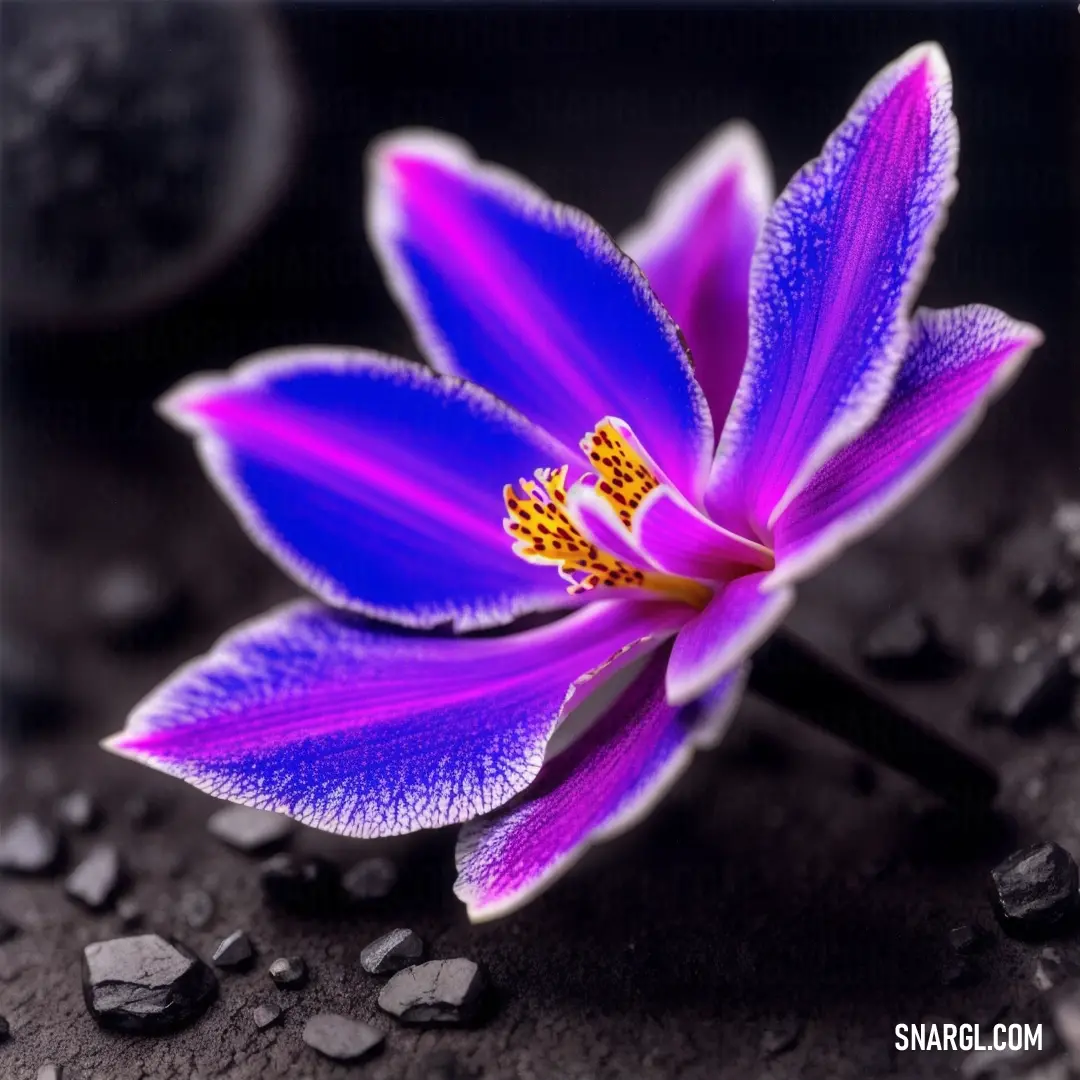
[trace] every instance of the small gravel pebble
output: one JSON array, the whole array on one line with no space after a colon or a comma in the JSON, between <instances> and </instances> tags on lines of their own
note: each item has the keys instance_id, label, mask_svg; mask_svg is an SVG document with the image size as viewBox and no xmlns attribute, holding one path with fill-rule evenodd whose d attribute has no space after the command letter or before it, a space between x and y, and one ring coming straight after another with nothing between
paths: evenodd
<instances>
[{"instance_id":1,"label":"small gravel pebble","mask_svg":"<svg viewBox=\"0 0 1080 1080\"><path fill-rule=\"evenodd\" d=\"M61 823L72 829L79 831L90 831L100 824L102 817L101 808L91 794L85 791L77 790L69 793L60 800L57 806L57 816Z\"/></svg>"},{"instance_id":2,"label":"small gravel pebble","mask_svg":"<svg viewBox=\"0 0 1080 1080\"><path fill-rule=\"evenodd\" d=\"M92 615L106 641L114 648L121 651L155 649L173 642L185 628L189 606L188 599L175 583L155 568L135 562L118 564L105 570L91 583L88 602Z\"/></svg>"},{"instance_id":3,"label":"small gravel pebble","mask_svg":"<svg viewBox=\"0 0 1080 1080\"><path fill-rule=\"evenodd\" d=\"M379 1007L403 1022L418 1024L447 1024L466 1023L474 1017L485 986L482 970L473 962L463 957L447 960L432 961L408 968L394 975L383 988L378 999Z\"/></svg>"},{"instance_id":4,"label":"small gravel pebble","mask_svg":"<svg viewBox=\"0 0 1080 1080\"><path fill-rule=\"evenodd\" d=\"M339 869L334 863L319 857L300 858L287 854L280 854L265 862L261 869L261 883L265 897L272 905L295 913L315 915L330 913L341 908L344 897Z\"/></svg>"},{"instance_id":5,"label":"small gravel pebble","mask_svg":"<svg viewBox=\"0 0 1080 1080\"><path fill-rule=\"evenodd\" d=\"M382 857L372 857L358 862L347 871L343 879L343 885L346 893L353 901L362 902L382 899L390 894L397 882L398 874L395 864L389 859Z\"/></svg>"},{"instance_id":6,"label":"small gravel pebble","mask_svg":"<svg viewBox=\"0 0 1080 1080\"><path fill-rule=\"evenodd\" d=\"M988 943L989 937L981 927L973 924L961 924L949 930L949 943L956 952L964 954L978 951Z\"/></svg>"},{"instance_id":7,"label":"small gravel pebble","mask_svg":"<svg viewBox=\"0 0 1080 1080\"><path fill-rule=\"evenodd\" d=\"M269 973L275 984L281 988L295 990L301 989L306 983L308 979L308 970L304 959L295 957L280 957L272 963L269 969Z\"/></svg>"},{"instance_id":8,"label":"small gravel pebble","mask_svg":"<svg viewBox=\"0 0 1080 1080\"><path fill-rule=\"evenodd\" d=\"M213 962L219 967L237 969L250 965L254 958L254 949L250 939L244 931L238 930L228 936L221 941L214 952L212 958Z\"/></svg>"},{"instance_id":9,"label":"small gravel pebble","mask_svg":"<svg viewBox=\"0 0 1080 1080\"><path fill-rule=\"evenodd\" d=\"M360 963L366 972L377 975L394 973L418 962L423 957L424 945L420 937L410 929L400 928L394 930L365 946L361 952Z\"/></svg>"},{"instance_id":10,"label":"small gravel pebble","mask_svg":"<svg viewBox=\"0 0 1080 1080\"><path fill-rule=\"evenodd\" d=\"M275 1004L260 1004L253 1009L252 1014L253 1021L257 1029L263 1030L279 1022L283 1014L281 1007Z\"/></svg>"},{"instance_id":11,"label":"small gravel pebble","mask_svg":"<svg viewBox=\"0 0 1080 1080\"><path fill-rule=\"evenodd\" d=\"M58 832L32 815L22 814L16 817L0 831L0 872L31 875L50 874L58 868L62 853L62 842Z\"/></svg>"},{"instance_id":12,"label":"small gravel pebble","mask_svg":"<svg viewBox=\"0 0 1080 1080\"><path fill-rule=\"evenodd\" d=\"M113 844L96 844L63 883L66 894L94 911L104 910L111 906L124 881L124 873L118 849Z\"/></svg>"},{"instance_id":13,"label":"small gravel pebble","mask_svg":"<svg viewBox=\"0 0 1080 1080\"><path fill-rule=\"evenodd\" d=\"M244 806L228 806L214 813L207 822L207 829L213 836L237 850L247 853L261 853L283 844L294 831L294 822L283 815Z\"/></svg>"},{"instance_id":14,"label":"small gravel pebble","mask_svg":"<svg viewBox=\"0 0 1080 1080\"><path fill-rule=\"evenodd\" d=\"M1080 906L1080 873L1072 856L1056 843L1047 842L1014 853L993 869L991 874L995 907L1004 930L1016 936L1042 936L1062 929L1074 919Z\"/></svg>"},{"instance_id":15,"label":"small gravel pebble","mask_svg":"<svg viewBox=\"0 0 1080 1080\"><path fill-rule=\"evenodd\" d=\"M330 1059L342 1062L352 1062L368 1055L383 1042L384 1036L382 1032L367 1024L338 1014L322 1013L311 1017L305 1025L302 1036L306 1044Z\"/></svg>"},{"instance_id":16,"label":"small gravel pebble","mask_svg":"<svg viewBox=\"0 0 1080 1080\"><path fill-rule=\"evenodd\" d=\"M164 818L164 809L160 803L142 794L135 794L125 801L123 811L125 817L132 828L140 831L160 825Z\"/></svg>"},{"instance_id":17,"label":"small gravel pebble","mask_svg":"<svg viewBox=\"0 0 1080 1080\"><path fill-rule=\"evenodd\" d=\"M869 632L861 645L860 654L865 666L881 678L902 680L938 679L953 673L958 666L957 659L943 642L935 623L930 616L910 606L905 606L887 617Z\"/></svg>"},{"instance_id":18,"label":"small gravel pebble","mask_svg":"<svg viewBox=\"0 0 1080 1080\"><path fill-rule=\"evenodd\" d=\"M1055 643L1038 642L1028 655L1007 660L999 667L981 693L975 705L977 719L990 724L1002 724L1022 733L1036 731L1067 718L1077 679L1070 669L1069 658L1062 654Z\"/></svg>"}]
</instances>

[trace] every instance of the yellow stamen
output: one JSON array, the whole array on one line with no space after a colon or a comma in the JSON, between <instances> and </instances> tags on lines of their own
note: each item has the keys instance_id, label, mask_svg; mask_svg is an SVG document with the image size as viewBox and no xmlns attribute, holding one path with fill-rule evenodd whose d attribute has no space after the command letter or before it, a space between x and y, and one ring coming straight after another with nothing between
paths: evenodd
<instances>
[{"instance_id":1,"label":"yellow stamen","mask_svg":"<svg viewBox=\"0 0 1080 1080\"><path fill-rule=\"evenodd\" d=\"M696 580L635 567L603 550L582 534L567 511L565 482L567 466L554 470L538 470L534 481L520 480L520 493L511 485L505 485L503 494L508 516L503 525L514 540L514 552L528 562L555 566L569 583L568 592L573 595L604 589L645 589L678 599L702 611L712 596L712 589Z\"/></svg>"},{"instance_id":2,"label":"yellow stamen","mask_svg":"<svg viewBox=\"0 0 1080 1080\"><path fill-rule=\"evenodd\" d=\"M647 494L659 486L660 481L636 447L622 435L610 420L605 420L583 438L580 444L599 478L594 490L612 507L627 530L631 529L634 514Z\"/></svg>"}]
</instances>

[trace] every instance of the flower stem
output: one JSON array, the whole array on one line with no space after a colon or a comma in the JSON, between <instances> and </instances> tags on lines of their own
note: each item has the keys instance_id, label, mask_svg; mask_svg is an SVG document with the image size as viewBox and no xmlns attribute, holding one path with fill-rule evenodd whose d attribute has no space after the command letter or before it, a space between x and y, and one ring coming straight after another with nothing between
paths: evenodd
<instances>
[{"instance_id":1,"label":"flower stem","mask_svg":"<svg viewBox=\"0 0 1080 1080\"><path fill-rule=\"evenodd\" d=\"M756 693L788 711L842 739L887 766L918 781L923 787L952 803L986 805L992 803L998 791L998 778L990 768L871 692L829 662L788 631L777 632L754 656L749 686Z\"/></svg>"}]
</instances>

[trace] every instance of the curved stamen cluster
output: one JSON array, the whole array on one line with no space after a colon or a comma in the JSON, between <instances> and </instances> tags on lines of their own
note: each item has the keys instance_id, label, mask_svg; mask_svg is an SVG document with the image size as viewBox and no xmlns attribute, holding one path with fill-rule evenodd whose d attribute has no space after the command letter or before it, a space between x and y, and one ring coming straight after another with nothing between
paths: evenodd
<instances>
[{"instance_id":1,"label":"curved stamen cluster","mask_svg":"<svg viewBox=\"0 0 1080 1080\"><path fill-rule=\"evenodd\" d=\"M534 480L520 479L519 490L508 484L503 491L507 514L503 525L514 540L513 551L530 563L552 565L568 583L568 594L579 595L599 589L635 589L649 591L682 600L701 611L712 597L712 589L695 580L635 566L604 550L588 537L574 520L567 502L566 485L567 465L557 469L537 469ZM623 494L609 482L612 497ZM629 529L629 521L622 519Z\"/></svg>"}]
</instances>

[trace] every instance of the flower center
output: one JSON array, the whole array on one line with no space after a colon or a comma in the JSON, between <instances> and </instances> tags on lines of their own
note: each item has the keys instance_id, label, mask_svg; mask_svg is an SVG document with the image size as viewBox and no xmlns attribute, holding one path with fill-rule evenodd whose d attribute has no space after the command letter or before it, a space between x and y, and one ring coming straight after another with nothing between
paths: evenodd
<instances>
[{"instance_id":1,"label":"flower center","mask_svg":"<svg viewBox=\"0 0 1080 1080\"><path fill-rule=\"evenodd\" d=\"M643 590L680 600L702 611L713 595L713 590L701 581L634 565L634 560L622 558L596 544L575 521L566 490L567 465L557 469L537 469L534 480L519 480L518 490L508 483L503 492L508 515L503 524L514 541L513 552L530 563L553 565L569 583L567 592L574 596L597 590L630 589ZM593 490L612 508L629 534L635 513L645 496L662 483L649 465L609 420L604 422L582 439L581 446L598 474Z\"/></svg>"}]
</instances>

